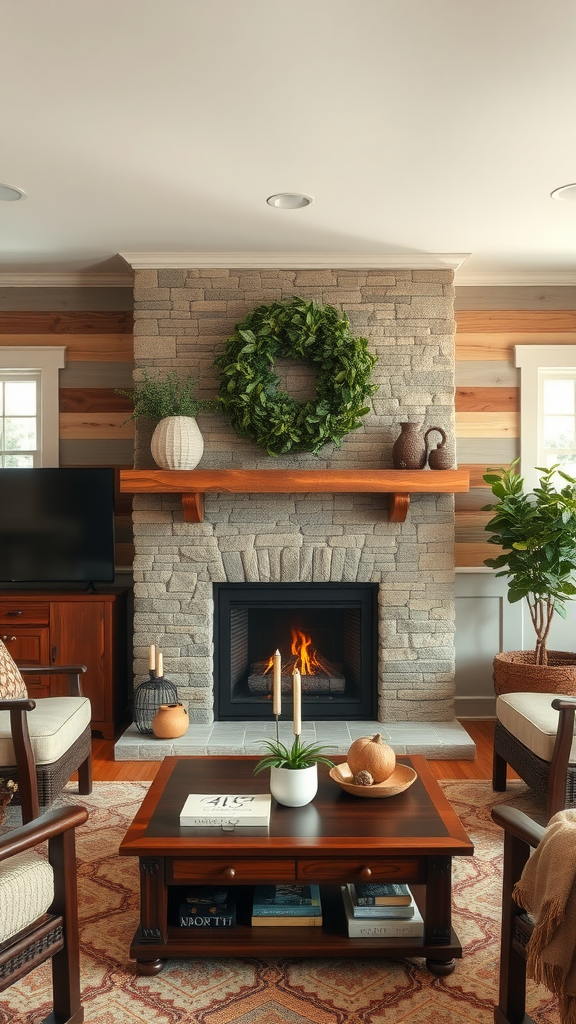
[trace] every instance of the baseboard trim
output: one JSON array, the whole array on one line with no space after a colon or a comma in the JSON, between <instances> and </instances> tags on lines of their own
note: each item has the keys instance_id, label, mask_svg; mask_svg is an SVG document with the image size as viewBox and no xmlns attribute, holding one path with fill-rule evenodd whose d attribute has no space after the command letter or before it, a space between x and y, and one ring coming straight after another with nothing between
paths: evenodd
<instances>
[{"instance_id":1,"label":"baseboard trim","mask_svg":"<svg viewBox=\"0 0 576 1024\"><path fill-rule=\"evenodd\" d=\"M495 696L455 696L455 715L458 720L462 720L479 719L488 720L496 718L495 709Z\"/></svg>"}]
</instances>

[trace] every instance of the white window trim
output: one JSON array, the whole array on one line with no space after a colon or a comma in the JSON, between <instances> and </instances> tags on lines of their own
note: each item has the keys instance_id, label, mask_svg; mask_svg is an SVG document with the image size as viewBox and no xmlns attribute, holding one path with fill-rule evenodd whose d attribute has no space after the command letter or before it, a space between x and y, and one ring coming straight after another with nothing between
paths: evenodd
<instances>
[{"instance_id":1,"label":"white window trim","mask_svg":"<svg viewBox=\"0 0 576 1024\"><path fill-rule=\"evenodd\" d=\"M45 467L58 467L59 463L59 371L66 366L66 348L62 346L8 346L0 348L0 368L13 370L40 371L41 377L41 412L39 428L39 465Z\"/></svg>"},{"instance_id":2,"label":"white window trim","mask_svg":"<svg viewBox=\"0 0 576 1024\"><path fill-rule=\"evenodd\" d=\"M515 349L515 364L521 370L520 383L521 409L520 422L521 450L521 472L527 488L531 490L539 483L539 475L535 469L538 463L538 434L540 419L539 411L540 403L540 369L548 370L572 368L576 369L576 346L568 345L541 345L529 346L517 345Z\"/></svg>"}]
</instances>

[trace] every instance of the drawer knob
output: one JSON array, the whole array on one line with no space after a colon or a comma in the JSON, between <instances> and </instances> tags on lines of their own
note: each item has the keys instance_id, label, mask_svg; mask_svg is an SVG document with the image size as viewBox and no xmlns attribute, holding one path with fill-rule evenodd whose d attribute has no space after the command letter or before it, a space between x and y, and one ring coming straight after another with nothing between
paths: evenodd
<instances>
[{"instance_id":1,"label":"drawer knob","mask_svg":"<svg viewBox=\"0 0 576 1024\"><path fill-rule=\"evenodd\" d=\"M4 635L0 638L5 642L9 642L17 640L16 636L12 636Z\"/></svg>"},{"instance_id":2,"label":"drawer knob","mask_svg":"<svg viewBox=\"0 0 576 1024\"><path fill-rule=\"evenodd\" d=\"M223 872L224 878L230 880L234 879L236 872L233 867L226 867Z\"/></svg>"},{"instance_id":3,"label":"drawer knob","mask_svg":"<svg viewBox=\"0 0 576 1024\"><path fill-rule=\"evenodd\" d=\"M359 873L362 880L366 882L372 877L372 872L370 868L366 866L361 869Z\"/></svg>"}]
</instances>

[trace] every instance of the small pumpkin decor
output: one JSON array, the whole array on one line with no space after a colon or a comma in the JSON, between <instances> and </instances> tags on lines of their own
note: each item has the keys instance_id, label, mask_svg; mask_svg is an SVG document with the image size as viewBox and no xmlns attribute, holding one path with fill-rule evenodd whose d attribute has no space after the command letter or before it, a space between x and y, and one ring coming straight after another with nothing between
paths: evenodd
<instances>
[{"instance_id":1,"label":"small pumpkin decor","mask_svg":"<svg viewBox=\"0 0 576 1024\"><path fill-rule=\"evenodd\" d=\"M353 795L368 797L384 797L397 795L405 790L415 781L417 774L409 765L397 764L394 750L383 741L381 733L372 736L356 738L350 746L345 764L336 765L330 772L330 777L345 791Z\"/></svg>"},{"instance_id":2,"label":"small pumpkin decor","mask_svg":"<svg viewBox=\"0 0 576 1024\"><path fill-rule=\"evenodd\" d=\"M381 734L377 732L374 736L357 738L350 747L347 756L347 763L354 775L355 784L366 785L384 782L394 771L396 764L396 756L392 748L383 741ZM373 779L371 783L367 777ZM357 776L362 776L361 780Z\"/></svg>"},{"instance_id":3,"label":"small pumpkin decor","mask_svg":"<svg viewBox=\"0 0 576 1024\"><path fill-rule=\"evenodd\" d=\"M329 306L294 297L291 301L259 306L235 327L234 335L227 339L225 351L215 359L220 381L220 402L238 434L249 438L273 456L290 452L318 452L330 442L341 448L344 436L361 425L361 418L371 410L365 400L378 389L369 379L377 358L369 353L367 339L353 336L346 315ZM275 359L290 358L304 362L318 370L315 398L301 403L279 388L280 381L274 370Z\"/></svg>"}]
</instances>

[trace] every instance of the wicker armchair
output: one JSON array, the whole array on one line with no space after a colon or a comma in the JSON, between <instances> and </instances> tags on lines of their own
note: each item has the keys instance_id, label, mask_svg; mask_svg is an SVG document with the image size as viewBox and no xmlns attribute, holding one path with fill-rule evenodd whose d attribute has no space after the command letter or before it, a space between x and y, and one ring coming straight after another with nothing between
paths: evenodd
<instances>
[{"instance_id":1,"label":"wicker armchair","mask_svg":"<svg viewBox=\"0 0 576 1024\"><path fill-rule=\"evenodd\" d=\"M503 805L492 810L492 819L504 829L504 853L500 968L498 1005L494 1010L494 1024L534 1024L531 1017L525 1013L526 977L525 950L533 928L530 918L512 899L512 892L515 884L519 879L532 849L539 844L545 829L519 810Z\"/></svg>"},{"instance_id":2,"label":"wicker armchair","mask_svg":"<svg viewBox=\"0 0 576 1024\"><path fill-rule=\"evenodd\" d=\"M27 822L38 815L40 807L48 807L62 790L74 772L78 771L79 793L87 795L92 791L90 705L89 699L82 696L80 677L86 670L86 666L48 666L18 667L22 676L63 675L68 676L69 696L46 697L35 701L25 698L0 700L0 776L14 778L19 785L18 799L22 806L23 821ZM20 773L20 764L32 765L35 784L31 785Z\"/></svg>"},{"instance_id":3,"label":"wicker armchair","mask_svg":"<svg viewBox=\"0 0 576 1024\"><path fill-rule=\"evenodd\" d=\"M69 806L50 811L0 837L0 993L48 959L52 962L53 1011L44 1023L81 1024L84 1018L80 997L79 949L75 844L75 827L84 823L89 815L82 806ZM38 807L38 795L35 791L35 767L24 747L18 750L18 784L27 792L32 806ZM48 860L33 851L34 846L48 841ZM12 703L33 705L33 701L21 700ZM26 716L26 709L19 709L15 715Z\"/></svg>"},{"instance_id":4,"label":"wicker armchair","mask_svg":"<svg viewBox=\"0 0 576 1024\"><path fill-rule=\"evenodd\" d=\"M493 790L506 791L506 765L510 765L531 788L546 801L548 819L559 810L576 805L576 740L574 736L574 719L576 708L576 698L552 693L509 693L498 696L496 702L497 719L494 733Z\"/></svg>"}]
</instances>

